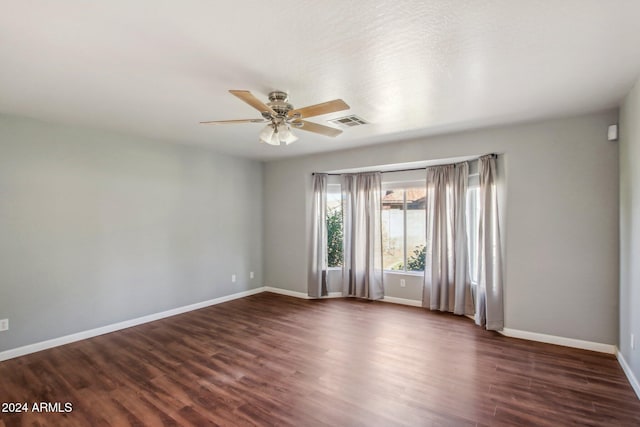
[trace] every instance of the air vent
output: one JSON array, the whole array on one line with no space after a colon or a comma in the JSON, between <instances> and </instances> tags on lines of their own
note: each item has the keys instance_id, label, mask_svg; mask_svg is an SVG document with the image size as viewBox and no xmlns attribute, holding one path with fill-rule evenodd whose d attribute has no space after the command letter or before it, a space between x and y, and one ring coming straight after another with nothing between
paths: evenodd
<instances>
[{"instance_id":1,"label":"air vent","mask_svg":"<svg viewBox=\"0 0 640 427\"><path fill-rule=\"evenodd\" d=\"M342 117L330 120L328 121L331 123L343 128L349 128L364 125L369 123L361 118L355 115L350 115L348 116Z\"/></svg>"}]
</instances>

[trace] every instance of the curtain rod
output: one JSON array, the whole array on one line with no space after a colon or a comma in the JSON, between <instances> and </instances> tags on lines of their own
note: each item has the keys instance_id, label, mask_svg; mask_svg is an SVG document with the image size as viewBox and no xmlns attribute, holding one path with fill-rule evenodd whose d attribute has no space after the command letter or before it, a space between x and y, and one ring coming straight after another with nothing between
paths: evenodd
<instances>
[{"instance_id":1,"label":"curtain rod","mask_svg":"<svg viewBox=\"0 0 640 427\"><path fill-rule=\"evenodd\" d=\"M426 170L429 166L405 169L401 169L385 171L378 171L381 173L386 173L403 172L407 171ZM461 163L477 160L481 158L481 157L490 156L495 159L499 155L495 153L488 153L490 154L483 155L473 159L467 160L463 162L449 163L442 165ZM345 174L343 173L325 173L325 175L332 176L340 176ZM312 175L319 174L318 172L313 172ZM433 165L436 166L443 166L441 165ZM367 171L370 172L377 172L375 171ZM358 173L357 171L353 173Z\"/></svg>"},{"instance_id":2,"label":"curtain rod","mask_svg":"<svg viewBox=\"0 0 640 427\"><path fill-rule=\"evenodd\" d=\"M379 172L382 173L404 172L406 171L425 170L426 168L427 167L423 167L419 168L401 169L396 170L380 171ZM346 174L350 174L348 173L326 173L326 175L331 176L340 176ZM379 171L366 171L369 172L377 172ZM313 175L318 174L315 172L311 174ZM358 172L351 172L354 173L360 173Z\"/></svg>"}]
</instances>

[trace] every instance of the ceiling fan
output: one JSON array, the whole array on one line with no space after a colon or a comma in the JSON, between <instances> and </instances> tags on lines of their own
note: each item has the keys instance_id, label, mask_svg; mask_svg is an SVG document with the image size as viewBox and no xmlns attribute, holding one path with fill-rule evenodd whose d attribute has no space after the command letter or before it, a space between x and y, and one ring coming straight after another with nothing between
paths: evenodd
<instances>
[{"instance_id":1,"label":"ceiling fan","mask_svg":"<svg viewBox=\"0 0 640 427\"><path fill-rule=\"evenodd\" d=\"M343 132L341 130L307 121L302 119L344 110L351 108L343 100L338 99L318 104L296 109L288 102L288 93L281 91L273 91L268 94L269 101L265 104L248 91L242 90L230 90L229 92L259 111L263 119L247 119L199 122L203 124L210 124L267 123L266 127L262 130L259 137L260 141L272 145L291 144L298 139L291 131L291 127L331 137L335 137Z\"/></svg>"}]
</instances>

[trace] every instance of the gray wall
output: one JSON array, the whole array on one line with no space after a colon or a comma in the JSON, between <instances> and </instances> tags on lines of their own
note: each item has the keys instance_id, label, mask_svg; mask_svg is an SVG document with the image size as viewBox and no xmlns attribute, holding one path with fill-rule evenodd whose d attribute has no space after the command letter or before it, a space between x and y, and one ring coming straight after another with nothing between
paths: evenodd
<instances>
[{"instance_id":1,"label":"gray wall","mask_svg":"<svg viewBox=\"0 0 640 427\"><path fill-rule=\"evenodd\" d=\"M506 216L502 231L505 238L505 315L508 328L610 344L618 342L618 144L606 140L607 125L617 122L616 110L584 116L461 133L270 162L265 165L265 248L265 285L306 293L307 252L309 231L311 172L474 155L496 152L504 154L502 173L506 180L504 204ZM408 298L420 298L420 280L407 280L407 288L398 288L398 275L386 281L387 295Z\"/></svg>"},{"instance_id":2,"label":"gray wall","mask_svg":"<svg viewBox=\"0 0 640 427\"><path fill-rule=\"evenodd\" d=\"M620 110L620 328L619 349L637 379L640 378L640 167L640 79L627 96ZM635 349L631 349L630 342L630 334L635 334Z\"/></svg>"},{"instance_id":3,"label":"gray wall","mask_svg":"<svg viewBox=\"0 0 640 427\"><path fill-rule=\"evenodd\" d=\"M0 318L10 318L10 331L0 333L0 351L130 319L262 286L262 182L263 168L262 163L216 154L206 150L104 132L47 124L28 119L0 116ZM237 283L231 283L232 273L237 274ZM249 271L255 271L255 279L249 279Z\"/></svg>"}]
</instances>

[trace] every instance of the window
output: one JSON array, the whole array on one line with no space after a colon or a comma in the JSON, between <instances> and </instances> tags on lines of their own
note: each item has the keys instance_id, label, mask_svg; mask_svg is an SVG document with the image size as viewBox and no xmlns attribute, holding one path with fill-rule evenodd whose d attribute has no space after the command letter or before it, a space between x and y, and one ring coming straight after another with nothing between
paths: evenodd
<instances>
[{"instance_id":1,"label":"window","mask_svg":"<svg viewBox=\"0 0 640 427\"><path fill-rule=\"evenodd\" d=\"M402 183L383 184L382 210L383 270L410 271L420 272L424 271L425 239L425 202L426 192L424 183L408 182Z\"/></svg>"},{"instance_id":2,"label":"window","mask_svg":"<svg viewBox=\"0 0 640 427\"><path fill-rule=\"evenodd\" d=\"M326 218L327 224L327 236L328 268L342 267L343 263L343 224L342 201L341 188L339 184L328 184L327 189L327 214Z\"/></svg>"},{"instance_id":3,"label":"window","mask_svg":"<svg viewBox=\"0 0 640 427\"><path fill-rule=\"evenodd\" d=\"M423 178L424 171L412 173L388 173L386 182L382 184L382 234L383 270L420 273L425 270L426 236L426 184ZM337 177L330 177L327 189L327 234L328 268L341 268L343 264L343 219L341 186ZM467 209L466 213L468 240L469 268L471 282L476 284L478 275L477 243L478 237L479 194L477 168L477 162L471 162L467 198Z\"/></svg>"},{"instance_id":4,"label":"window","mask_svg":"<svg viewBox=\"0 0 640 427\"><path fill-rule=\"evenodd\" d=\"M402 272L423 272L425 268L426 240L426 182L411 175L405 179L406 175L392 181L383 182L383 200L382 223L383 245L383 269ZM479 180L477 170L477 162L471 162L467 195L467 206L466 211L469 263L469 271L471 282L476 284L478 276L478 261L477 250L479 215Z\"/></svg>"}]
</instances>

